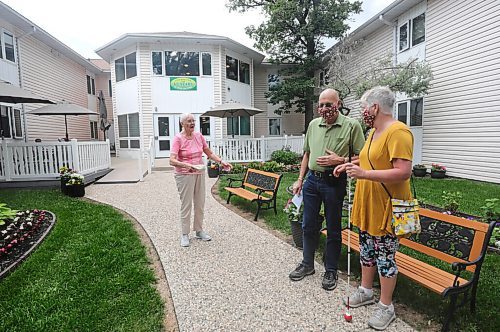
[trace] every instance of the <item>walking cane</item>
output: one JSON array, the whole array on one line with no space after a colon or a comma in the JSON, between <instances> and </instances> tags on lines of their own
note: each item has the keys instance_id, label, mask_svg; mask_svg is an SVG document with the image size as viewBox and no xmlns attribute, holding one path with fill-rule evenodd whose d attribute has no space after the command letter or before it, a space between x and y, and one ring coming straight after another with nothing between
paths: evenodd
<instances>
[{"instance_id":1,"label":"walking cane","mask_svg":"<svg viewBox=\"0 0 500 332\"><path fill-rule=\"evenodd\" d=\"M349 302L350 300L349 296L350 280L351 272L350 268L351 258L351 227L352 229L351 220L351 203L352 205L351 196L351 177L348 177L348 242L348 246L347 251L348 255L347 270L347 284L346 291L347 297L346 310L344 314L344 319L348 322L352 322L352 315L349 310L350 306ZM352 153L353 153L352 138L352 126L351 128L349 138L349 152L348 159L349 163L351 163Z\"/></svg>"}]
</instances>

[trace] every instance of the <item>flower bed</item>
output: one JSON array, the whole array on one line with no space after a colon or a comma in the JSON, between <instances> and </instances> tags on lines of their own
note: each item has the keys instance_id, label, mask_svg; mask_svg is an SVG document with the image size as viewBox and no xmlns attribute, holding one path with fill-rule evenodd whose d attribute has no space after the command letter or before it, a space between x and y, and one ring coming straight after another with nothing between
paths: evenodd
<instances>
[{"instance_id":1,"label":"flower bed","mask_svg":"<svg viewBox=\"0 0 500 332\"><path fill-rule=\"evenodd\" d=\"M52 228L55 221L55 215L49 211L39 210L18 211L13 219L6 219L4 224L0 226L0 278L2 278L12 271L22 261L28 256L45 237Z\"/></svg>"}]
</instances>

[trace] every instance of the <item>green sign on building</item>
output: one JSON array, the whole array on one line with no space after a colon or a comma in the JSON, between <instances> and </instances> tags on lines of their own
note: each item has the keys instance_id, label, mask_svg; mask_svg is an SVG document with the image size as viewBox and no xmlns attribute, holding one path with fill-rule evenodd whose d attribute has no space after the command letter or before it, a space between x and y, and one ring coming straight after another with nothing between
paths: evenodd
<instances>
[{"instance_id":1,"label":"green sign on building","mask_svg":"<svg viewBox=\"0 0 500 332\"><path fill-rule=\"evenodd\" d=\"M197 82L196 77L170 77L170 90L185 91L193 91L197 90Z\"/></svg>"}]
</instances>

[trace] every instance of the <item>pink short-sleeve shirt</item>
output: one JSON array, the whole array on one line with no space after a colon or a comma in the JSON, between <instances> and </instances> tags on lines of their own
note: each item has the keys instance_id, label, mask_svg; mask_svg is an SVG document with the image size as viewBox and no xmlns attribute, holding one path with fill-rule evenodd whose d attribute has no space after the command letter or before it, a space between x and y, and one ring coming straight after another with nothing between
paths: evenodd
<instances>
[{"instance_id":1,"label":"pink short-sleeve shirt","mask_svg":"<svg viewBox=\"0 0 500 332\"><path fill-rule=\"evenodd\" d=\"M200 132L193 132L192 138L188 138L180 133L175 135L172 146L171 150L170 150L172 154L176 154L179 161L187 163L194 165L199 165L203 164L202 156L203 154L203 150L208 147L206 140ZM184 174L201 174L203 171L191 171L187 169L179 167L175 167L175 173Z\"/></svg>"}]
</instances>

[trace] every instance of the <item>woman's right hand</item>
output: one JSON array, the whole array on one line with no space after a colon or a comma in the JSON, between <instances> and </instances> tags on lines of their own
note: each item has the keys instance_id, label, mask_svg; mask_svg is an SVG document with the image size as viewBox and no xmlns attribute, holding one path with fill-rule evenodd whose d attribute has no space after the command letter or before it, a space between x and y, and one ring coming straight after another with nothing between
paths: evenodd
<instances>
[{"instance_id":1,"label":"woman's right hand","mask_svg":"<svg viewBox=\"0 0 500 332\"><path fill-rule=\"evenodd\" d=\"M333 173L335 177L339 177L341 173L345 172L346 170L346 164L341 164L336 166Z\"/></svg>"}]
</instances>

